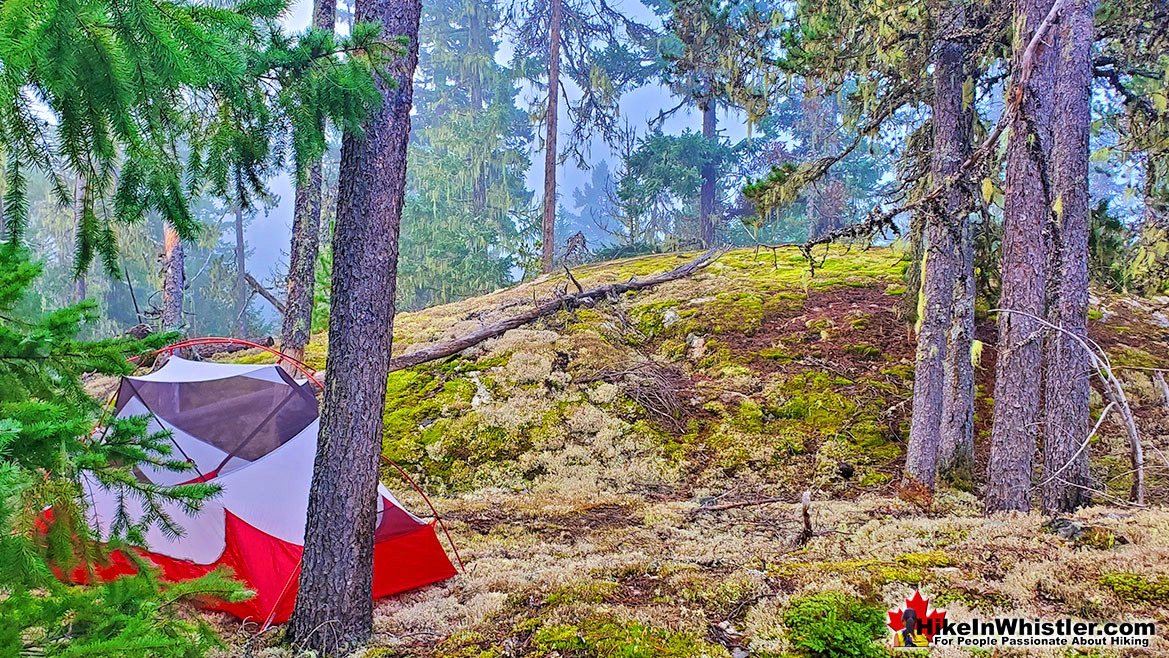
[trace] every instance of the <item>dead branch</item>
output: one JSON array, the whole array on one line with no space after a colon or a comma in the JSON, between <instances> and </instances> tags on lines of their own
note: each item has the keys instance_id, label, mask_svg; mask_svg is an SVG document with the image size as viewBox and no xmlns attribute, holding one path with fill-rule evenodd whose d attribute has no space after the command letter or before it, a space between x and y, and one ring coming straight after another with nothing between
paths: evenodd
<instances>
[{"instance_id":1,"label":"dead branch","mask_svg":"<svg viewBox=\"0 0 1169 658\"><path fill-rule=\"evenodd\" d=\"M766 497L757 499L733 502L699 507L693 510L695 514L703 512L715 512L746 507L782 503L786 502L783 498L773 497Z\"/></svg>"},{"instance_id":2,"label":"dead branch","mask_svg":"<svg viewBox=\"0 0 1169 658\"><path fill-rule=\"evenodd\" d=\"M665 283L689 277L714 262L722 254L722 250L713 249L670 271L643 279L630 279L629 281L598 286L572 295L560 294L517 315L483 327L464 336L434 344L404 355L392 358L389 364L389 372L395 371L455 355L468 348L544 317L552 315L562 310L570 310L595 303L611 296L615 297L627 292L644 290Z\"/></svg>"},{"instance_id":3,"label":"dead branch","mask_svg":"<svg viewBox=\"0 0 1169 658\"><path fill-rule=\"evenodd\" d=\"M249 273L245 272L244 276L247 283L254 291L270 303L277 311L283 315L286 311L285 306L272 292L268 290L257 280Z\"/></svg>"},{"instance_id":4,"label":"dead branch","mask_svg":"<svg viewBox=\"0 0 1169 658\"><path fill-rule=\"evenodd\" d=\"M1058 476L1071 465L1087 447L1100 428L1109 413L1115 405L1113 402L1109 402L1107 406L1104 408L1091 431L1086 436L1077 450L1068 460L1068 461L1053 473L1041 482L1033 486L1032 490L1039 490L1045 485L1057 479L1066 482Z\"/></svg>"},{"instance_id":5,"label":"dead branch","mask_svg":"<svg viewBox=\"0 0 1169 658\"><path fill-rule=\"evenodd\" d=\"M1145 505L1145 476L1144 453L1136 423L1123 386L1115 375L1107 354L1100 345L1089 339L1081 336L1030 313L1008 309L991 309L992 313L1009 313L1029 318L1042 326L1056 331L1071 338L1080 345L1089 358L1091 364L1104 385L1103 390L1105 399L1116 406L1121 416L1129 441L1130 459L1134 476L1131 497L1133 502L1138 505Z\"/></svg>"},{"instance_id":6,"label":"dead branch","mask_svg":"<svg viewBox=\"0 0 1169 658\"><path fill-rule=\"evenodd\" d=\"M810 491L806 490L802 493L801 502L801 512L803 527L796 539L796 545L800 547L804 546L811 540L814 535L810 514L811 496Z\"/></svg>"},{"instance_id":7,"label":"dead branch","mask_svg":"<svg viewBox=\"0 0 1169 658\"><path fill-rule=\"evenodd\" d=\"M1166 383L1166 379L1161 371L1156 371L1154 374L1154 381L1161 396L1164 406L1169 410L1169 384Z\"/></svg>"}]
</instances>

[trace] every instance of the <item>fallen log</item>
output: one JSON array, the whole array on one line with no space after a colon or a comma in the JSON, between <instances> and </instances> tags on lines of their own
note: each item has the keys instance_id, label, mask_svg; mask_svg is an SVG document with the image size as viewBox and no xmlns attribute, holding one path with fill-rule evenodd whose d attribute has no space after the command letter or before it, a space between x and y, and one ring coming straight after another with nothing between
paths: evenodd
<instances>
[{"instance_id":1,"label":"fallen log","mask_svg":"<svg viewBox=\"0 0 1169 658\"><path fill-rule=\"evenodd\" d=\"M251 349L253 348L247 344L227 343L214 343L212 344L199 345L187 348L199 358L203 359L220 354L229 354ZM257 338L249 339L250 342L267 347L273 347L275 344L275 339L271 336L267 336Z\"/></svg>"},{"instance_id":2,"label":"fallen log","mask_svg":"<svg viewBox=\"0 0 1169 658\"><path fill-rule=\"evenodd\" d=\"M436 343L407 354L392 358L387 372L393 372L455 355L468 348L544 317L565 309L570 310L627 292L643 290L665 283L690 276L716 261L725 250L713 249L678 267L664 273L640 280L634 278L624 282L600 286L569 295L564 291L548 301L536 304L530 309L504 320L484 326L467 335ZM313 378L323 386L326 370L318 370ZM495 312L516 306L516 302L512 301L495 308ZM570 271L568 280L576 282ZM477 312L476 317L483 313Z\"/></svg>"},{"instance_id":3,"label":"fallen log","mask_svg":"<svg viewBox=\"0 0 1169 658\"><path fill-rule=\"evenodd\" d=\"M724 251L713 249L678 267L664 273L642 279L631 279L625 282L604 285L571 294L562 293L517 315L483 327L467 335L434 344L391 359L389 365L389 373L455 355L468 348L544 317L552 315L561 310L570 310L628 292L644 290L658 285L691 276L716 260ZM570 271L567 279L577 283Z\"/></svg>"},{"instance_id":4,"label":"fallen log","mask_svg":"<svg viewBox=\"0 0 1169 658\"><path fill-rule=\"evenodd\" d=\"M256 279L249 273L245 272L244 276L247 284L258 294L266 300L282 315L285 313L285 306L272 292L268 290Z\"/></svg>"}]
</instances>

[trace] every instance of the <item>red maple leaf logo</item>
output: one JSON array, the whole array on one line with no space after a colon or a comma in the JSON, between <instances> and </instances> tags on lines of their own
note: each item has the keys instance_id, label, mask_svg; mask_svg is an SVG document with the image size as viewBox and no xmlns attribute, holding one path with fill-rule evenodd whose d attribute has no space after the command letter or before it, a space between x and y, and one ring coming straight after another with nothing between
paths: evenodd
<instances>
[{"instance_id":1,"label":"red maple leaf logo","mask_svg":"<svg viewBox=\"0 0 1169 658\"><path fill-rule=\"evenodd\" d=\"M946 616L945 610L931 609L928 600L922 597L920 591L915 591L913 597L906 600L906 605L902 608L887 611L889 628L896 633L900 632L906 628L906 611L913 610L912 617L917 620L916 632L925 636L927 640L931 641L936 633L940 631Z\"/></svg>"}]
</instances>

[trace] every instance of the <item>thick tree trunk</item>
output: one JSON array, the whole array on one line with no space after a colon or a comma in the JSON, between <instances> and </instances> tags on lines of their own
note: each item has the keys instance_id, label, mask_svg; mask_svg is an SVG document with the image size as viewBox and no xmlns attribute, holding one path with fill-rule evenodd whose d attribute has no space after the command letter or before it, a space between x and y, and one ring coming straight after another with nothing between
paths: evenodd
<instances>
[{"instance_id":1,"label":"thick tree trunk","mask_svg":"<svg viewBox=\"0 0 1169 658\"><path fill-rule=\"evenodd\" d=\"M715 205L717 168L712 163L706 162L701 169L702 182L700 192L700 207L699 211L700 237L703 247L708 248L714 246L715 232L713 218ZM717 140L717 120L716 113L717 105L713 99L707 99L701 105L703 124L703 137L708 143Z\"/></svg>"},{"instance_id":2,"label":"thick tree trunk","mask_svg":"<svg viewBox=\"0 0 1169 658\"><path fill-rule=\"evenodd\" d=\"M315 266L318 255L322 206L322 189L323 177L321 160L316 160L308 165L301 180L297 182L295 193L293 227L285 303L286 311L283 315L281 333L281 351L295 359L302 359L306 345L310 342L315 284ZM331 31L335 28L336 0L314 0L313 28Z\"/></svg>"},{"instance_id":3,"label":"thick tree trunk","mask_svg":"<svg viewBox=\"0 0 1169 658\"><path fill-rule=\"evenodd\" d=\"M974 480L974 416L975 376L972 355L974 336L974 304L976 292L975 282L973 232L969 217L963 217L961 230L956 247L957 253L953 315L948 338L945 368L945 388L943 397L940 448L938 464L939 472L946 475L951 481L969 484Z\"/></svg>"},{"instance_id":4,"label":"thick tree trunk","mask_svg":"<svg viewBox=\"0 0 1169 658\"><path fill-rule=\"evenodd\" d=\"M927 241L920 324L918 333L912 417L905 469L907 480L932 490L936 484L946 385L947 349L955 302L955 280L960 275L958 243L966 223L963 210L965 193L961 185L950 186L939 202L928 205L925 216ZM937 5L939 31L944 35L939 41L934 63L934 102L932 110L933 152L931 163L931 177L936 185L955 173L969 154L971 135L969 110L965 108L963 89L967 77L964 64L966 48L961 42L947 36L961 28L965 23L960 4L945 2Z\"/></svg>"},{"instance_id":5,"label":"thick tree trunk","mask_svg":"<svg viewBox=\"0 0 1169 658\"><path fill-rule=\"evenodd\" d=\"M1088 173L1093 27L1096 0L1076 0L1067 6L1059 26L1059 57L1055 90L1055 123L1051 162L1051 179L1059 228L1051 274L1057 297L1049 308L1049 321L1075 335L1085 338L1088 306L1088 244L1089 220ZM1046 345L1045 427L1044 432L1045 481L1042 504L1047 512L1071 511L1088 503L1089 466L1087 449L1080 449L1089 431L1090 361L1081 344L1066 334L1049 335Z\"/></svg>"},{"instance_id":6,"label":"thick tree trunk","mask_svg":"<svg viewBox=\"0 0 1169 658\"><path fill-rule=\"evenodd\" d=\"M164 330L181 330L184 324L183 311L183 298L185 283L185 270L183 246L177 231L168 223L164 222L163 231L163 279L161 323Z\"/></svg>"},{"instance_id":7,"label":"thick tree trunk","mask_svg":"<svg viewBox=\"0 0 1169 658\"><path fill-rule=\"evenodd\" d=\"M1011 86L1023 95L1019 111L1012 116L1006 158L1006 183L1000 307L1043 317L1047 276L1045 240L1050 228L1050 199L1045 170L1051 149L1051 122L1056 53L1047 43L1039 43L1034 50L1034 67L1024 87ZM1042 327L1033 319L1018 313L999 313L993 424L985 503L987 511L1028 510L1031 506L1031 485L1039 419L1042 354ZM1024 68L1025 48L1038 26L1042 24L1052 6L1052 0L1019 0L1016 6L1016 50L1012 67L1016 74Z\"/></svg>"},{"instance_id":8,"label":"thick tree trunk","mask_svg":"<svg viewBox=\"0 0 1169 658\"><path fill-rule=\"evenodd\" d=\"M546 127L542 232L542 247L541 260L542 272L552 272L556 245L555 240L555 222L557 198L556 168L558 159L557 148L557 127L561 45L562 0L551 0L551 16L548 79L548 96L546 114Z\"/></svg>"},{"instance_id":9,"label":"thick tree trunk","mask_svg":"<svg viewBox=\"0 0 1169 658\"><path fill-rule=\"evenodd\" d=\"M246 337L246 309L248 298L246 275L246 257L242 208L237 203L234 220L236 277L234 295L235 293L235 336L241 338Z\"/></svg>"},{"instance_id":10,"label":"thick tree trunk","mask_svg":"<svg viewBox=\"0 0 1169 658\"><path fill-rule=\"evenodd\" d=\"M379 456L381 448L387 372L391 349L400 221L405 192L406 161L421 4L420 0L357 0L356 21L380 22L386 35L407 37L407 52L389 67L387 79L377 82L385 103L369 120L362 135L344 136L334 243L328 365L319 440L308 510L299 594L288 632L292 640L325 654L338 654L367 640L372 631L372 567Z\"/></svg>"}]
</instances>

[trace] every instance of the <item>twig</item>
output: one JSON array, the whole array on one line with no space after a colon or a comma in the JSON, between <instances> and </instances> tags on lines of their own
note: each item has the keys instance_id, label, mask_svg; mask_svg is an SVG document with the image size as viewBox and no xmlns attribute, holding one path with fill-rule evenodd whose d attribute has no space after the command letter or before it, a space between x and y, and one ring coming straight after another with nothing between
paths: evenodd
<instances>
[{"instance_id":1,"label":"twig","mask_svg":"<svg viewBox=\"0 0 1169 658\"><path fill-rule=\"evenodd\" d=\"M1089 357L1091 364L1104 384L1104 396L1110 402L1115 403L1122 416L1129 441L1130 455L1134 476L1131 498L1138 505L1145 505L1145 481L1144 454L1135 420L1122 385L1113 372L1111 364L1105 351L1095 342L1065 329L1033 314L1009 309L993 309L989 312L1007 313L1023 316L1069 337L1078 343Z\"/></svg>"},{"instance_id":2,"label":"twig","mask_svg":"<svg viewBox=\"0 0 1169 658\"><path fill-rule=\"evenodd\" d=\"M774 497L765 498L706 506L702 506L695 509L693 513L721 511L740 508L751 506L755 506L779 503L783 503L787 502L782 498Z\"/></svg>"},{"instance_id":3,"label":"twig","mask_svg":"<svg viewBox=\"0 0 1169 658\"><path fill-rule=\"evenodd\" d=\"M1102 411L1094 426L1075 453L1058 469L1047 478L1041 482L1033 486L1031 490L1036 490L1055 480L1060 474L1070 466L1087 447L1097 432L1110 411L1116 404L1112 402L1110 402Z\"/></svg>"}]
</instances>

